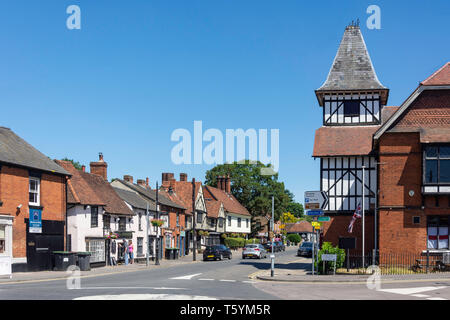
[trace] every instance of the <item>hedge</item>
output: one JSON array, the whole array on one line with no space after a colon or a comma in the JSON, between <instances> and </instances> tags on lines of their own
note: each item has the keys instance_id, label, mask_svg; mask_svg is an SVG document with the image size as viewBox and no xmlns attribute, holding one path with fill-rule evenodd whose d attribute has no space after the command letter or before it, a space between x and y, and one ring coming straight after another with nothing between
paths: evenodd
<instances>
[{"instance_id":1,"label":"hedge","mask_svg":"<svg viewBox=\"0 0 450 320\"><path fill-rule=\"evenodd\" d=\"M322 246L321 250L319 250L318 257L319 263L315 263L316 269L321 274L326 274L331 270L332 270L334 266L334 262L326 262L325 265L325 270L323 270L323 267L322 254L336 254L337 256L336 265L336 269L340 268L343 266L345 259L346 254L344 249L341 249L336 246L335 248L330 242L324 242Z\"/></svg>"},{"instance_id":2,"label":"hedge","mask_svg":"<svg viewBox=\"0 0 450 320\"><path fill-rule=\"evenodd\" d=\"M260 239L252 238L254 239L249 239L245 241L245 245L250 244L258 244L260 243Z\"/></svg>"},{"instance_id":3,"label":"hedge","mask_svg":"<svg viewBox=\"0 0 450 320\"><path fill-rule=\"evenodd\" d=\"M226 238L224 241L226 246L233 249L243 247L245 246L245 239L243 238Z\"/></svg>"},{"instance_id":4,"label":"hedge","mask_svg":"<svg viewBox=\"0 0 450 320\"><path fill-rule=\"evenodd\" d=\"M297 244L301 242L301 238L299 234L289 234L288 233L287 238L291 243Z\"/></svg>"}]
</instances>

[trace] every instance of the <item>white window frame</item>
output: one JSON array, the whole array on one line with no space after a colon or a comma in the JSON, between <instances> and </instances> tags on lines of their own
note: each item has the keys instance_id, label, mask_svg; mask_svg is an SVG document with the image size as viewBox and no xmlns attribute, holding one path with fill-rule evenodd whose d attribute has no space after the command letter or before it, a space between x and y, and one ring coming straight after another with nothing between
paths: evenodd
<instances>
[{"instance_id":1,"label":"white window frame","mask_svg":"<svg viewBox=\"0 0 450 320\"><path fill-rule=\"evenodd\" d=\"M40 206L40 178L34 177L29 177L29 194L33 192L33 193L37 193L37 202L33 202L29 201L29 205L36 206ZM37 190L31 190L31 182L32 180L36 182L37 184Z\"/></svg>"}]
</instances>

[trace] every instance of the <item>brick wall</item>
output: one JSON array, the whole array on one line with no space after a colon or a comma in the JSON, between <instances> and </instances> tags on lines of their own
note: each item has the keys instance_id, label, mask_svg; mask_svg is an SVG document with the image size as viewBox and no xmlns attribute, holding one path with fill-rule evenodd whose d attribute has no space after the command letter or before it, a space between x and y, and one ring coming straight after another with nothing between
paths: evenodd
<instances>
[{"instance_id":1,"label":"brick wall","mask_svg":"<svg viewBox=\"0 0 450 320\"><path fill-rule=\"evenodd\" d=\"M29 173L27 169L2 165L0 175L0 200L4 202L0 209L0 214L14 216L13 229L13 257L26 257L26 226L25 219L29 219ZM40 196L40 203L43 208L42 213L42 220L50 220L65 221L65 214L66 210L65 203L65 177L43 173L41 177ZM22 204L22 208L16 209L19 204Z\"/></svg>"}]
</instances>

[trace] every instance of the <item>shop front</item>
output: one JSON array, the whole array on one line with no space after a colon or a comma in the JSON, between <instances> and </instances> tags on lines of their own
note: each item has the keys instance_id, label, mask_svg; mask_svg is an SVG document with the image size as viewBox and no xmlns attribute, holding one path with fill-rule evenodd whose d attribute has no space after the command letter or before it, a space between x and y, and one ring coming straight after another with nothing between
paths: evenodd
<instances>
[{"instance_id":1,"label":"shop front","mask_svg":"<svg viewBox=\"0 0 450 320\"><path fill-rule=\"evenodd\" d=\"M11 278L12 270L12 230L13 218L12 216L0 215L0 277L6 276Z\"/></svg>"}]
</instances>

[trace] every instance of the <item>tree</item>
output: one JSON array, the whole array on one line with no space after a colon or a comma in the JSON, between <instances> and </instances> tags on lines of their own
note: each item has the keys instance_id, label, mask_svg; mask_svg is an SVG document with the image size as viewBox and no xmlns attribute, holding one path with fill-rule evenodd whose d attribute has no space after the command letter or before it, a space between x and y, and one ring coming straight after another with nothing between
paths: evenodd
<instances>
[{"instance_id":1,"label":"tree","mask_svg":"<svg viewBox=\"0 0 450 320\"><path fill-rule=\"evenodd\" d=\"M217 187L217 176L230 176L231 183L231 192L244 207L246 207L253 216L271 215L272 201L272 195L274 196L275 206L275 213L274 211L275 220L279 220L283 212L287 212L290 204L295 203L293 194L286 189L283 182L278 181L278 174L272 175L261 175L261 168L270 168L270 165L265 165L260 162L241 161L227 164L218 165L206 172L205 183L207 185Z\"/></svg>"},{"instance_id":2,"label":"tree","mask_svg":"<svg viewBox=\"0 0 450 320\"><path fill-rule=\"evenodd\" d=\"M280 219L281 222L285 224L288 223L295 223L299 220L294 215L289 212L284 212L286 213L283 213Z\"/></svg>"},{"instance_id":3,"label":"tree","mask_svg":"<svg viewBox=\"0 0 450 320\"><path fill-rule=\"evenodd\" d=\"M82 164L77 161L72 160L74 159L68 159L67 157L60 160L65 161L67 161L72 163L74 167L78 170L82 170Z\"/></svg>"},{"instance_id":4,"label":"tree","mask_svg":"<svg viewBox=\"0 0 450 320\"><path fill-rule=\"evenodd\" d=\"M295 202L293 202L288 205L288 212L292 213L296 218L302 218L304 214L304 209L302 204Z\"/></svg>"}]
</instances>

